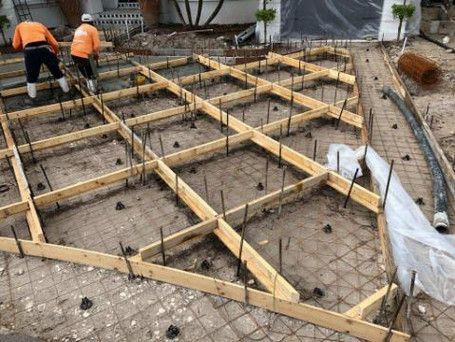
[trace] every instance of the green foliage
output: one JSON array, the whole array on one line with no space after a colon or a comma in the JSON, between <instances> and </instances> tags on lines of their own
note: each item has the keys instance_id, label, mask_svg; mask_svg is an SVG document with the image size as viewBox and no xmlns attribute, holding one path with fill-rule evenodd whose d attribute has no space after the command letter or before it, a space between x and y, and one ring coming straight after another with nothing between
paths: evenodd
<instances>
[{"instance_id":1,"label":"green foliage","mask_svg":"<svg viewBox=\"0 0 455 342\"><path fill-rule=\"evenodd\" d=\"M268 23L274 20L276 16L276 9L263 9L261 10L257 10L255 14L257 21L261 22Z\"/></svg>"},{"instance_id":2,"label":"green foliage","mask_svg":"<svg viewBox=\"0 0 455 342\"><path fill-rule=\"evenodd\" d=\"M5 28L6 25L7 27L10 23L9 19L6 16L2 15L0 17L0 26L1 28Z\"/></svg>"},{"instance_id":3,"label":"green foliage","mask_svg":"<svg viewBox=\"0 0 455 342\"><path fill-rule=\"evenodd\" d=\"M401 20L405 19L410 18L412 17L414 13L416 8L415 5L411 4L406 5L402 4L393 4L392 7L392 13L395 18L399 18Z\"/></svg>"}]
</instances>

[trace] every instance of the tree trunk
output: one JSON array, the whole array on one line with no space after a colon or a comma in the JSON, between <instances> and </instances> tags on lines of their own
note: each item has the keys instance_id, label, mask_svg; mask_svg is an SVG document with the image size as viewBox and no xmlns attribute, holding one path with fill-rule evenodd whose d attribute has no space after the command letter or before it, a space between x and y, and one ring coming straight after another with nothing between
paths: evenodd
<instances>
[{"instance_id":1,"label":"tree trunk","mask_svg":"<svg viewBox=\"0 0 455 342\"><path fill-rule=\"evenodd\" d=\"M193 27L192 17L191 8L189 2L189 0L185 0L185 5L187 16L188 22L191 28L192 27Z\"/></svg>"},{"instance_id":2,"label":"tree trunk","mask_svg":"<svg viewBox=\"0 0 455 342\"><path fill-rule=\"evenodd\" d=\"M400 39L402 27L403 22L404 18L401 18L399 22L398 30L397 39L397 44L400 40Z\"/></svg>"},{"instance_id":3,"label":"tree trunk","mask_svg":"<svg viewBox=\"0 0 455 342\"><path fill-rule=\"evenodd\" d=\"M144 22L147 26L152 27L158 25L159 21L160 7L160 0L139 0L139 5L144 17Z\"/></svg>"},{"instance_id":4,"label":"tree trunk","mask_svg":"<svg viewBox=\"0 0 455 342\"><path fill-rule=\"evenodd\" d=\"M183 15L181 10L178 4L177 0L173 0L173 3L177 13L183 25L186 25L186 22Z\"/></svg>"},{"instance_id":5,"label":"tree trunk","mask_svg":"<svg viewBox=\"0 0 455 342\"><path fill-rule=\"evenodd\" d=\"M196 18L195 22L195 26L199 26L201 14L202 14L203 2L203 0L199 0L198 3L198 9Z\"/></svg>"},{"instance_id":6,"label":"tree trunk","mask_svg":"<svg viewBox=\"0 0 455 342\"><path fill-rule=\"evenodd\" d=\"M267 22L264 21L263 26L264 24L264 44L267 44Z\"/></svg>"},{"instance_id":7,"label":"tree trunk","mask_svg":"<svg viewBox=\"0 0 455 342\"><path fill-rule=\"evenodd\" d=\"M267 44L267 22L264 21L264 44ZM266 10L267 8L267 0L263 0L263 10Z\"/></svg>"},{"instance_id":8,"label":"tree trunk","mask_svg":"<svg viewBox=\"0 0 455 342\"><path fill-rule=\"evenodd\" d=\"M0 27L0 31L4 42L4 46L7 46L8 45L5 35L3 27Z\"/></svg>"},{"instance_id":9,"label":"tree trunk","mask_svg":"<svg viewBox=\"0 0 455 342\"><path fill-rule=\"evenodd\" d=\"M207 20L204 25L206 26L209 25L218 14L221 9L223 5L225 0L220 0L217 6L211 15Z\"/></svg>"}]
</instances>

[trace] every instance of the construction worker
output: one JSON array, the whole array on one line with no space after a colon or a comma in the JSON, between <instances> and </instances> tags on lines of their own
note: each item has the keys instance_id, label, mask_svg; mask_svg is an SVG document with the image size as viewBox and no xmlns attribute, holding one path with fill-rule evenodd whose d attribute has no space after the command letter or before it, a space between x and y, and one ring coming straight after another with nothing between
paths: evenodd
<instances>
[{"instance_id":1,"label":"construction worker","mask_svg":"<svg viewBox=\"0 0 455 342\"><path fill-rule=\"evenodd\" d=\"M27 84L27 91L30 98L35 99L37 94L36 87L36 83L39 77L40 71L42 64L46 65L50 72L57 80L61 88L65 93L69 92L69 86L59 66L59 61L57 57L58 49L58 44L56 40L46 27L39 22L25 21L20 23L16 26L13 41L13 46L16 50L23 49L26 72Z\"/></svg>"},{"instance_id":2,"label":"construction worker","mask_svg":"<svg viewBox=\"0 0 455 342\"><path fill-rule=\"evenodd\" d=\"M93 24L93 17L89 14L83 14L81 18L82 24L76 29L71 47L71 52L72 58L80 71L87 81L87 87L92 94L97 93L97 86L96 81L94 60L98 59L100 47L100 43L99 34L96 28Z\"/></svg>"}]
</instances>

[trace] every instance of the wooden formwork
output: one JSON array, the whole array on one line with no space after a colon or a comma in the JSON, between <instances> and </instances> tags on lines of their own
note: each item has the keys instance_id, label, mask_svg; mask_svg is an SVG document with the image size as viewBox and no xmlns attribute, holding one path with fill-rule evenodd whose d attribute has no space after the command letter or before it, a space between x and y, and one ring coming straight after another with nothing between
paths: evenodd
<instances>
[{"instance_id":1,"label":"wooden formwork","mask_svg":"<svg viewBox=\"0 0 455 342\"><path fill-rule=\"evenodd\" d=\"M0 250L19 254L19 246L25 255L36 256L112 269L178 285L243 302L367 340L380 341L387 339L394 341L410 340L409 334L368 322L364 317L376 310L387 293L392 297L397 291L395 284L390 289L381 289L346 312L339 313L299 302L299 294L288 281L264 259L232 228L241 219L246 205L251 209L251 213L286 196L324 185L329 186L378 215L378 221L383 222L381 199L377 194L345 178L308 157L271 138L265 134L324 116L339 120L360 130L363 143L369 140L363 116L345 109L346 104L358 104L359 96L355 76L348 73L352 68L352 59L348 50L326 46L285 55L269 53L265 60L236 66L229 66L202 55L145 65L132 61L132 66L121 71L122 76L137 71L154 83L92 96L75 79L70 70L64 67L74 87L81 91L82 97L74 100L7 113L2 111L0 119L7 147L0 151L0 158L9 158L20 192L21 200L0 208L0 220L25 212L32 240L14 239L0 236ZM143 173L152 172L159 176L199 218L201 222L141 248L136 256L126 258L99 252L47 243L37 212L40 207L96 190ZM248 140L305 173L310 177L237 207L223 214L216 211L170 168L199 157ZM128 144L132 145L142 162L123 169L36 196L31 193L23 168L21 158L26 153L46 149L109 132L118 132ZM240 259L266 290L260 291L249 287L145 261L161 251L212 232L239 259L240 244L244 244ZM144 145L142 139L131 129L136 125L160 120L193 111L201 111L234 131L233 135L161 157ZM16 143L10 129L10 123L21 118L45 115L82 106L92 106L104 119L103 125L20 145ZM258 127L252 127L222 111L222 105L234 101L255 97L261 93L271 94L305 107L310 110ZM187 102L184 105L125 120L109 108L109 101L142 93L150 93L164 88ZM325 103L293 91L294 82L302 83L326 77L354 87L354 96L335 103ZM252 88L209 99L204 99L182 87L202 80L218 78L228 76L244 82ZM301 70L304 74L274 83L247 72L251 69L260 69L278 63ZM195 61L207 67L210 71L175 79L166 79L154 70L187 64L191 61ZM343 71L332 68L326 68L307 62L305 56L316 56L320 54L340 55L348 60ZM386 263L390 263L385 229L382 223L380 235ZM24 94L25 88L2 90L2 97ZM119 72L100 73L102 79L118 77ZM37 89L46 89L49 85L42 83Z\"/></svg>"}]
</instances>

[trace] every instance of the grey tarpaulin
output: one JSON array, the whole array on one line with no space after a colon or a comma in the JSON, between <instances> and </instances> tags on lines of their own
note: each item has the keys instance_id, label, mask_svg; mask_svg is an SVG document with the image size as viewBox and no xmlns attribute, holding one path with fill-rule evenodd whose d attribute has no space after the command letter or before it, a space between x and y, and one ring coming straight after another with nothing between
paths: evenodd
<instances>
[{"instance_id":1,"label":"grey tarpaulin","mask_svg":"<svg viewBox=\"0 0 455 342\"><path fill-rule=\"evenodd\" d=\"M386 30L385 26L390 25L396 25L396 21L391 17L391 5L394 3L402 3L402 1L390 0L281 0L281 24L280 22L281 39L301 39L301 37L307 37L313 39L353 39L378 38L380 31ZM408 0L416 5L416 11L414 17L407 25L406 29L407 33L418 34L420 19L420 0Z\"/></svg>"}]
</instances>

